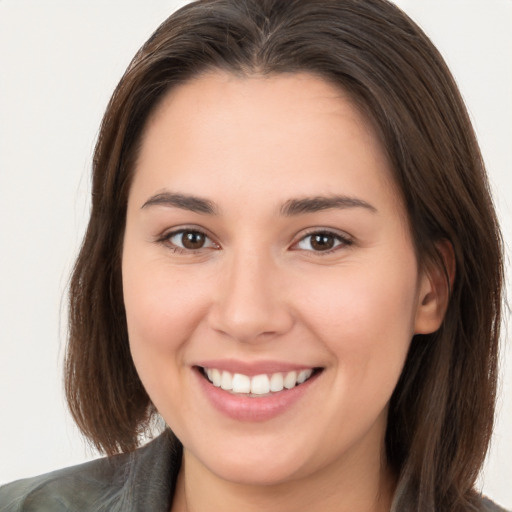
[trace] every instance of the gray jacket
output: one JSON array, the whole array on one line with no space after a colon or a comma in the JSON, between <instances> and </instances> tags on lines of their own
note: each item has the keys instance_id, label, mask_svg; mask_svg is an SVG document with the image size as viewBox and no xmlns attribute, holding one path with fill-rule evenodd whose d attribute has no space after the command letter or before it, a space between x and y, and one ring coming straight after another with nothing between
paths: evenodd
<instances>
[{"instance_id":1,"label":"gray jacket","mask_svg":"<svg viewBox=\"0 0 512 512\"><path fill-rule=\"evenodd\" d=\"M0 487L0 512L152 512L169 512L182 457L182 446L168 430L150 443L132 453L97 460L37 477L17 481ZM484 498L482 502L481 512L507 512ZM392 510L397 512L397 507L393 505Z\"/></svg>"},{"instance_id":2,"label":"gray jacket","mask_svg":"<svg viewBox=\"0 0 512 512\"><path fill-rule=\"evenodd\" d=\"M169 512L181 461L181 446L167 430L150 443L134 452L96 460L36 477L17 481L0 487L0 512L158 512Z\"/></svg>"}]
</instances>

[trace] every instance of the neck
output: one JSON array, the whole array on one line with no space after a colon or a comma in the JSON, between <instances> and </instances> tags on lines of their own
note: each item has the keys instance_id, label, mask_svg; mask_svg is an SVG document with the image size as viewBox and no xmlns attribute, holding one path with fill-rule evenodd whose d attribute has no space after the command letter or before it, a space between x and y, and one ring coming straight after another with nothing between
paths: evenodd
<instances>
[{"instance_id":1,"label":"neck","mask_svg":"<svg viewBox=\"0 0 512 512\"><path fill-rule=\"evenodd\" d=\"M315 509L325 512L389 512L395 485L395 479L383 461L382 456L370 462L367 458L357 458L362 454L356 454L350 464L335 464L324 468L308 476L270 485L254 485L227 481L214 474L189 452L184 450L183 462L178 479L172 512L240 512L254 512L263 510L271 512L310 512Z\"/></svg>"}]
</instances>

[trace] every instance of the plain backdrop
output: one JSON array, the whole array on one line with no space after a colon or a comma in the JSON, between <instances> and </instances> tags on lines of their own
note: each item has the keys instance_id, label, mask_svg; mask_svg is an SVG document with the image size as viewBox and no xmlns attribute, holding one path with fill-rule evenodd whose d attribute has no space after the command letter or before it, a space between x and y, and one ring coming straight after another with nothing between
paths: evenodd
<instances>
[{"instance_id":1,"label":"plain backdrop","mask_svg":"<svg viewBox=\"0 0 512 512\"><path fill-rule=\"evenodd\" d=\"M66 289L69 275L88 217L91 156L102 114L114 87L136 50L172 11L187 2L156 0L0 0L0 417L0 483L73 464L98 456L83 443L67 412L63 398L61 368L66 335ZM512 0L397 0L398 5L420 24L442 52L455 75L476 126L508 247L512 244ZM498 420L490 454L480 481L484 491L507 508L512 508L512 366L510 336L504 333Z\"/></svg>"}]
</instances>

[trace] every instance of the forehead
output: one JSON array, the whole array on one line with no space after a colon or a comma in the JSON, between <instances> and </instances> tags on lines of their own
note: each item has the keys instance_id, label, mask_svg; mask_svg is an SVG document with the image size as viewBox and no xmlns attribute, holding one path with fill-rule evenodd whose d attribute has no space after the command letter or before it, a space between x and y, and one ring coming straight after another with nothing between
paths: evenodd
<instances>
[{"instance_id":1,"label":"forehead","mask_svg":"<svg viewBox=\"0 0 512 512\"><path fill-rule=\"evenodd\" d=\"M171 90L160 103L146 125L136 168L134 186L142 183L150 194L160 187L170 186L195 190L199 195L222 194L227 186L244 191L246 182L252 182L254 191L261 190L264 183L269 190L281 192L285 201L287 195L298 196L309 193L328 194L338 185L348 188L351 193L362 193L362 185L388 189L397 197L386 155L372 125L343 90L313 75L299 74L241 77L219 71L202 75Z\"/></svg>"},{"instance_id":2,"label":"forehead","mask_svg":"<svg viewBox=\"0 0 512 512\"><path fill-rule=\"evenodd\" d=\"M287 133L293 133L294 128L304 127L321 120L326 121L334 116L340 116L348 120L367 134L368 138L373 138L375 134L372 125L346 91L313 74L307 73L290 73L263 75L240 76L227 72L217 70L204 73L171 89L163 98L147 121L143 139L164 123L170 128L169 117L170 110L179 127L191 126L199 120L206 131L214 125L237 124L237 127L268 128L271 123L284 122L287 126Z\"/></svg>"}]
</instances>

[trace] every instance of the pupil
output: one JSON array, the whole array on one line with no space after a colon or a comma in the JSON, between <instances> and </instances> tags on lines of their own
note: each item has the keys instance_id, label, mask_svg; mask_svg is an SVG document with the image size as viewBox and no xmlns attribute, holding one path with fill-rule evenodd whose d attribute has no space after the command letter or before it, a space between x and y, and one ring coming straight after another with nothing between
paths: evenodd
<instances>
[{"instance_id":1,"label":"pupil","mask_svg":"<svg viewBox=\"0 0 512 512\"><path fill-rule=\"evenodd\" d=\"M185 232L182 236L182 242L184 247L188 249L197 249L201 248L204 244L205 240L205 235L199 232Z\"/></svg>"},{"instance_id":2,"label":"pupil","mask_svg":"<svg viewBox=\"0 0 512 512\"><path fill-rule=\"evenodd\" d=\"M311 245L315 250L323 251L331 249L334 245L334 239L332 235L324 234L317 234L312 236Z\"/></svg>"}]
</instances>

